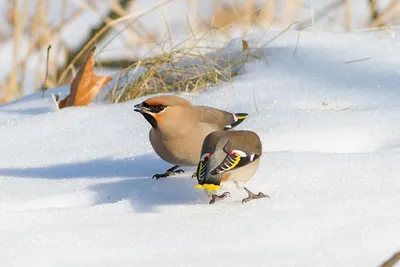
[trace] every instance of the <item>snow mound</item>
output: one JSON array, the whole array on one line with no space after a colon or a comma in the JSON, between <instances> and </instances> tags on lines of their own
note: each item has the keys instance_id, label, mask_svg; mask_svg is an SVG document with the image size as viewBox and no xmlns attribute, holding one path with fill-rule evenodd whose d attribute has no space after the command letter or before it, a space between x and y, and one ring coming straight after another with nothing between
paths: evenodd
<instances>
[{"instance_id":1,"label":"snow mound","mask_svg":"<svg viewBox=\"0 0 400 267\"><path fill-rule=\"evenodd\" d=\"M268 59L246 63L243 72L229 83L213 87L197 95L181 95L195 104L203 104L231 111L249 113L249 118L238 127L258 132L264 145L260 168L248 185L251 190L265 192L271 199L255 200L244 205L240 202L246 193L232 190L232 198L211 206L203 191L194 189L196 181L190 177L195 167L186 167L183 175L162 180L151 180L152 175L166 170L170 165L160 160L153 152L148 140L149 125L132 107L144 98L110 106L97 99L88 107L65 108L59 114L48 92L43 100L37 93L0 107L0 145L2 153L0 160L0 266L203 266L210 263L214 266L252 266L261 264L271 266L376 266L400 248L400 212L400 181L398 177L400 170L400 67L399 39L376 32L344 34L301 31L297 49L297 32L289 31L263 49ZM65 97L67 87L50 90ZM271 40L268 34L259 41Z\"/></svg>"}]
</instances>

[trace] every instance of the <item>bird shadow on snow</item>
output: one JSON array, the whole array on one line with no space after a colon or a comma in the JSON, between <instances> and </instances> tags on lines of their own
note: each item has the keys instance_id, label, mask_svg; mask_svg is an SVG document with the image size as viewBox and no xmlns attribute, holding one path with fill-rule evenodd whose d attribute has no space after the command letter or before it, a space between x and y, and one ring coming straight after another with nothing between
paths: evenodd
<instances>
[{"instance_id":1,"label":"bird shadow on snow","mask_svg":"<svg viewBox=\"0 0 400 267\"><path fill-rule=\"evenodd\" d=\"M107 179L107 181L88 186L85 189L89 190L95 194L93 201L93 205L100 205L110 203L114 203L125 200L129 201L136 212L156 212L158 206L177 205L186 205L204 203L205 195L202 190L196 190L194 186L198 180L190 178L192 173L196 170L190 169L183 175L157 180L151 178L153 174L163 172L170 166L153 154L145 154L130 158L123 158L119 159L107 158L100 158L87 161L52 165L40 167L22 168L0 168L0 175L25 178L42 179L54 179L63 180L83 178L90 178Z\"/></svg>"},{"instance_id":2,"label":"bird shadow on snow","mask_svg":"<svg viewBox=\"0 0 400 267\"><path fill-rule=\"evenodd\" d=\"M16 114L27 115L36 115L48 113L56 111L55 110L54 108L42 107L30 107L32 108L16 109L6 109L4 108L0 109L0 113Z\"/></svg>"},{"instance_id":3,"label":"bird shadow on snow","mask_svg":"<svg viewBox=\"0 0 400 267\"><path fill-rule=\"evenodd\" d=\"M7 176L28 178L55 179L95 178L103 178L138 177L147 176L150 178L154 173L163 172L169 167L163 161L152 154L146 154L134 157L120 158L115 159L109 157L99 158L91 160L57 164L39 167L15 168L0 168L0 175Z\"/></svg>"},{"instance_id":4,"label":"bird shadow on snow","mask_svg":"<svg viewBox=\"0 0 400 267\"><path fill-rule=\"evenodd\" d=\"M151 212L157 212L159 206L184 205L192 205L206 203L203 199L207 198L203 192L194 188L195 181L188 177L170 177L160 180L156 180L148 178L135 178L119 181L115 181L108 183L101 183L88 188L97 194L94 201L94 205L98 205L110 203L115 203L124 200L128 200L136 212L146 213Z\"/></svg>"}]
</instances>

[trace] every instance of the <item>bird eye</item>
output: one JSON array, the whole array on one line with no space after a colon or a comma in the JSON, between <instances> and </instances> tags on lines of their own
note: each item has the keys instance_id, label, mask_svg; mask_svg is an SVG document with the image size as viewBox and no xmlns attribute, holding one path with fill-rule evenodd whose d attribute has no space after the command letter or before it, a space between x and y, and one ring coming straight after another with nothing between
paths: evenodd
<instances>
[{"instance_id":1,"label":"bird eye","mask_svg":"<svg viewBox=\"0 0 400 267\"><path fill-rule=\"evenodd\" d=\"M153 106L152 105L151 110L153 113L158 113L162 111L167 107L163 105L155 105L157 106Z\"/></svg>"}]
</instances>

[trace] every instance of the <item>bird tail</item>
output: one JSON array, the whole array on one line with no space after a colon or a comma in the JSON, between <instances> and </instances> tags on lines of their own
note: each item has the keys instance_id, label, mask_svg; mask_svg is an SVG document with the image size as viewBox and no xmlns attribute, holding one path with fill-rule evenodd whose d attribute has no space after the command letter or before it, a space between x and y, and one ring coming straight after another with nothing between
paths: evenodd
<instances>
[{"instance_id":1,"label":"bird tail","mask_svg":"<svg viewBox=\"0 0 400 267\"><path fill-rule=\"evenodd\" d=\"M245 120L248 116L248 114L246 113L235 113L233 114L235 118L235 122L229 125L230 126L225 128L227 129L231 129L237 126Z\"/></svg>"},{"instance_id":2,"label":"bird tail","mask_svg":"<svg viewBox=\"0 0 400 267\"><path fill-rule=\"evenodd\" d=\"M245 120L248 116L248 114L246 113L235 113L235 114L239 121L240 120L241 121Z\"/></svg>"}]
</instances>

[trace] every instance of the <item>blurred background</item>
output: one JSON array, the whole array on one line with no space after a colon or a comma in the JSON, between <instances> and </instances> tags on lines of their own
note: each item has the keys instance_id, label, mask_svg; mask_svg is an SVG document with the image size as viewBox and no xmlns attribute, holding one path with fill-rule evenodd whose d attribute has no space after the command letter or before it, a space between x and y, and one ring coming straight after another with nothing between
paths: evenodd
<instances>
[{"instance_id":1,"label":"blurred background","mask_svg":"<svg viewBox=\"0 0 400 267\"><path fill-rule=\"evenodd\" d=\"M167 43L172 50L172 41L180 38L209 40L222 46L234 37L245 36L254 32L283 31L289 27L296 30L329 31L369 31L379 28L388 34L394 34L391 29L398 27L400 20L400 0L238 0L75 0L0 0L0 103L8 102L28 94L39 91L45 86L51 88L70 83L71 79L84 58L87 49L96 44L96 53L97 69L109 75L116 75L121 69L126 68L143 57L155 56L163 52ZM48 76L44 83L47 68Z\"/></svg>"}]
</instances>

